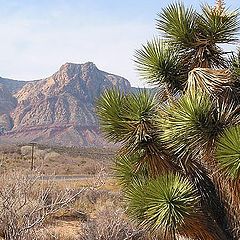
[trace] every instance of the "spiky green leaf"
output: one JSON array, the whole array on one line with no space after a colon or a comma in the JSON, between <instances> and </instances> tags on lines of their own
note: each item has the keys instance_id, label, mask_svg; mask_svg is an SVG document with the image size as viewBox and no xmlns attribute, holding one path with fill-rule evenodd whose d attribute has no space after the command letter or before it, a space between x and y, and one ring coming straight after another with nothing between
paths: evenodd
<instances>
[{"instance_id":1,"label":"spiky green leaf","mask_svg":"<svg viewBox=\"0 0 240 240\"><path fill-rule=\"evenodd\" d=\"M215 135L215 127L212 121L212 104L208 96L200 93L199 94L195 93L190 93L185 95L175 102L172 102L170 106L166 108L164 114L163 118L159 118L160 126L163 130L162 139L167 142L170 147L174 152L180 156L184 156L190 152L194 155L199 153L203 151L211 138Z\"/></svg>"},{"instance_id":2,"label":"spiky green leaf","mask_svg":"<svg viewBox=\"0 0 240 240\"><path fill-rule=\"evenodd\" d=\"M199 33L203 36L201 37L206 39L211 43L227 43L232 42L237 40L237 35L239 32L239 24L240 26L239 17L239 12L238 10L232 11L230 11L224 8L219 9L215 9L211 7L208 5L203 5L202 8L202 13L203 14L199 15L198 21Z\"/></svg>"},{"instance_id":3,"label":"spiky green leaf","mask_svg":"<svg viewBox=\"0 0 240 240\"><path fill-rule=\"evenodd\" d=\"M186 74L183 74L183 69L180 58L178 49L159 39L160 38L156 38L151 41L147 42L147 44L142 46L142 49L136 51L135 56L135 61L137 65L137 69L141 77L151 84L164 85L166 86L169 92L173 93L179 91L183 89L183 83L186 78L184 78Z\"/></svg>"},{"instance_id":4,"label":"spiky green leaf","mask_svg":"<svg viewBox=\"0 0 240 240\"><path fill-rule=\"evenodd\" d=\"M193 185L185 178L178 175L168 174L149 181L145 184L137 183L132 186L126 193L126 197L129 203L129 207L128 209L130 216L138 222L142 226L151 231L159 231L167 233L175 233L180 226L183 227L185 220L194 216L198 209L197 207L199 198Z\"/></svg>"},{"instance_id":5,"label":"spiky green leaf","mask_svg":"<svg viewBox=\"0 0 240 240\"><path fill-rule=\"evenodd\" d=\"M240 175L240 125L236 125L226 129L217 142L216 157L216 158L219 163L220 168L223 170L226 175L230 177L235 179L239 179Z\"/></svg>"},{"instance_id":6,"label":"spiky green leaf","mask_svg":"<svg viewBox=\"0 0 240 240\"><path fill-rule=\"evenodd\" d=\"M105 92L100 98L98 102L97 108L97 112L100 119L100 124L103 131L108 139L112 141L118 142L122 142L129 151L133 150L137 150L138 147L150 141L156 140L155 138L157 134L154 128L154 117L156 114L157 106L157 102L155 98L152 94L145 90L140 91L136 93L130 93L126 95L121 94L119 91L114 91L110 90Z\"/></svg>"},{"instance_id":7,"label":"spiky green leaf","mask_svg":"<svg viewBox=\"0 0 240 240\"><path fill-rule=\"evenodd\" d=\"M146 164L144 165L139 164L140 154L134 154L136 155L128 156L121 156L116 159L114 168L115 174L121 186L125 189L129 188L133 182L145 182L147 181L149 177L149 173L147 169Z\"/></svg>"},{"instance_id":8,"label":"spiky green leaf","mask_svg":"<svg viewBox=\"0 0 240 240\"><path fill-rule=\"evenodd\" d=\"M194 38L196 30L196 24L197 16L196 11L191 8L186 8L183 3L178 2L180 3L174 3L169 5L165 8L163 9L161 13L158 14L157 25L157 29L158 29L163 32L164 36L168 39L177 44L181 46L187 47L191 47L193 42L194 42Z\"/></svg>"}]
</instances>

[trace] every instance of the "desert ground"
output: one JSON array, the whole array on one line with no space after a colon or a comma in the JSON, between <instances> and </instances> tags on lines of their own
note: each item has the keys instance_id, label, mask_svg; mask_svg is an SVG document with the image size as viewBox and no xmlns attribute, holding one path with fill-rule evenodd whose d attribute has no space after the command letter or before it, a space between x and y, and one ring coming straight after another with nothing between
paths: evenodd
<instances>
[{"instance_id":1,"label":"desert ground","mask_svg":"<svg viewBox=\"0 0 240 240\"><path fill-rule=\"evenodd\" d=\"M94 175L100 171L104 171L109 174L112 172L111 168L115 155L116 149L106 148L85 148L63 147L51 147L44 145L36 145L33 151L34 169L40 172L45 175ZM32 146L28 145L4 145L0 147L0 160L1 172L16 171L21 171L31 169L32 155Z\"/></svg>"},{"instance_id":2,"label":"desert ground","mask_svg":"<svg viewBox=\"0 0 240 240\"><path fill-rule=\"evenodd\" d=\"M125 204L123 200L119 185L114 178L114 172L112 169L116 149L78 148L52 147L40 145L35 145L33 154L34 167L31 171L32 153L32 147L28 145L12 145L10 146L1 146L0 151L0 163L1 177L0 182L1 188L0 193L2 202L9 201L12 207L10 211L4 211L5 218L0 229L0 236L4 239L19 239L28 240L32 239L51 240L95 240L100 239L104 240L117 239L147 239L144 233L131 224L126 215L125 210ZM51 200L57 196L58 199L66 197L65 192L68 194L79 193L76 197L67 204L45 217L44 220L25 233L19 238L13 238L6 236L9 214L11 218L16 220L17 229L24 228L24 218L30 211L34 211L34 207L33 202L38 201L37 197L41 193L47 189ZM19 205L14 203L21 200L26 197L26 205L19 211ZM8 198L8 192L12 192L10 200ZM31 181L25 179L37 178Z\"/></svg>"}]
</instances>

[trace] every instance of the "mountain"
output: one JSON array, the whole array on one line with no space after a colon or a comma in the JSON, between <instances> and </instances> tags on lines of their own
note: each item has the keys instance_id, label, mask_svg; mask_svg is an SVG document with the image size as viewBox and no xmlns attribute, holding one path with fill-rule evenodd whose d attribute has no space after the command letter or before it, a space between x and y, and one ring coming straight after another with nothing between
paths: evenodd
<instances>
[{"instance_id":1,"label":"mountain","mask_svg":"<svg viewBox=\"0 0 240 240\"><path fill-rule=\"evenodd\" d=\"M15 93L19 90L24 86L26 82L22 81L17 81L9 79L1 78L0 76L0 134L4 132L6 130L11 130L13 127L13 122L10 113L16 108L17 104L17 99L12 95Z\"/></svg>"},{"instance_id":2,"label":"mountain","mask_svg":"<svg viewBox=\"0 0 240 240\"><path fill-rule=\"evenodd\" d=\"M103 91L107 89L116 87L125 92L130 91L131 87L130 82L122 77L99 70L93 63L89 62L83 64L65 63L59 70L50 77L44 79L27 82L20 82L16 81L16 85L9 80L2 84L4 94L2 101L1 94L1 80L0 83L0 95L1 103L0 110L6 108L6 111L0 111L0 124L4 130L0 138L4 142L28 142L33 141L48 144L56 145L56 144L68 146L94 146L106 144L100 133L97 118L95 114L95 102Z\"/></svg>"},{"instance_id":3,"label":"mountain","mask_svg":"<svg viewBox=\"0 0 240 240\"><path fill-rule=\"evenodd\" d=\"M0 85L4 85L7 90L12 94L16 93L18 91L27 83L29 82L26 81L14 80L0 77Z\"/></svg>"},{"instance_id":4,"label":"mountain","mask_svg":"<svg viewBox=\"0 0 240 240\"><path fill-rule=\"evenodd\" d=\"M13 127L13 123L9 113L17 106L17 100L12 95L6 87L6 86L0 83L0 123L0 134L5 130L9 130Z\"/></svg>"}]
</instances>

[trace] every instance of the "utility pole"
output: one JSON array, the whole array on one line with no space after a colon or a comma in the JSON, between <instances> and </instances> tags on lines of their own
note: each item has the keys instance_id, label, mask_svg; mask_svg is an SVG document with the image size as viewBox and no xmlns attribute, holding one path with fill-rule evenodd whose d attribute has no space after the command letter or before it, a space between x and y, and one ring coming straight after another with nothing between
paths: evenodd
<instances>
[{"instance_id":1,"label":"utility pole","mask_svg":"<svg viewBox=\"0 0 240 240\"><path fill-rule=\"evenodd\" d=\"M31 170L35 169L34 168L34 148L36 144L35 142L31 142L30 145L32 146L31 155Z\"/></svg>"}]
</instances>

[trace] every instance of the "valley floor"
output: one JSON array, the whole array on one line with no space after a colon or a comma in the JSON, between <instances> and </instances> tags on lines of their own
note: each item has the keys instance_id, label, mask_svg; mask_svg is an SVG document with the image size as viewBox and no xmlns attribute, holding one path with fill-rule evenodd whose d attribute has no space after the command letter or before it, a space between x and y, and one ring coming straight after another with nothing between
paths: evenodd
<instances>
[{"instance_id":1,"label":"valley floor","mask_svg":"<svg viewBox=\"0 0 240 240\"><path fill-rule=\"evenodd\" d=\"M34 149L33 155L34 165L34 169L40 172L45 175L93 175L102 171L106 172L107 174L111 174L111 166L114 159L115 154L115 150L108 148L104 149L96 148L78 148L56 147L50 147L42 145L37 145ZM31 169L32 155L32 147L28 145L20 146L13 145L9 146L0 146L0 172L6 172L14 170L20 171L27 170Z\"/></svg>"}]
</instances>

